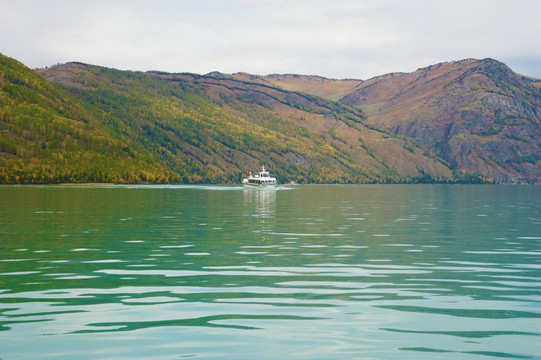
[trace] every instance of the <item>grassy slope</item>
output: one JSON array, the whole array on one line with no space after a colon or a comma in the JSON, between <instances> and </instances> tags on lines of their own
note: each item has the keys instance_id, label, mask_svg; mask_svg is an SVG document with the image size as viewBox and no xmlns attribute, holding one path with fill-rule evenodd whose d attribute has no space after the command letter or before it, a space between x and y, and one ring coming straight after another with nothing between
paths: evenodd
<instances>
[{"instance_id":1,"label":"grassy slope","mask_svg":"<svg viewBox=\"0 0 541 360\"><path fill-rule=\"evenodd\" d=\"M337 101L354 91L362 82L361 80L349 79L329 79L318 76L310 76L290 74L275 74L264 76L257 76L241 73L237 73L232 76L239 80L254 82L259 82L286 90L291 91L307 93L330 100Z\"/></svg>"}]
</instances>

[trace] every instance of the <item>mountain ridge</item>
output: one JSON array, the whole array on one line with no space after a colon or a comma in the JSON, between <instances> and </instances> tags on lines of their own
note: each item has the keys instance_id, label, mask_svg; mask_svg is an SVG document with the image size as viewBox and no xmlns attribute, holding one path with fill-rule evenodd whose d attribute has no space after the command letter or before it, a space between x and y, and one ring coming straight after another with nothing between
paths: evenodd
<instances>
[{"instance_id":1,"label":"mountain ridge","mask_svg":"<svg viewBox=\"0 0 541 360\"><path fill-rule=\"evenodd\" d=\"M541 149L539 140L541 136L541 95L536 80L516 74L504 64L492 59L467 59L455 62L442 63L419 69L412 73L380 76L363 83L359 89L342 98L341 102L363 109L368 113L369 122L394 134L404 135L413 138L422 146L430 149L450 163L453 167L468 171L477 171L500 182L541 182Z\"/></svg>"},{"instance_id":2,"label":"mountain ridge","mask_svg":"<svg viewBox=\"0 0 541 360\"><path fill-rule=\"evenodd\" d=\"M340 80L292 74L251 75L246 73L224 74L216 72L205 74L123 71L75 62L34 70L0 55L0 183L86 182L171 183L238 183L243 172L265 165L283 182L353 183L454 182L540 183L539 81L509 72L499 62L468 59L461 62L441 63L409 73L392 73L366 80ZM34 90L47 101L36 101L27 96L32 92L24 83L29 78L38 85ZM77 119L83 119L88 132L72 131ZM44 107L48 110L36 118L30 113ZM61 130L78 135L61 140ZM436 136L440 131L447 132L446 142ZM55 131L52 119L63 124ZM86 157L90 161L85 165L79 161ZM474 120L462 119L466 113Z\"/></svg>"}]
</instances>

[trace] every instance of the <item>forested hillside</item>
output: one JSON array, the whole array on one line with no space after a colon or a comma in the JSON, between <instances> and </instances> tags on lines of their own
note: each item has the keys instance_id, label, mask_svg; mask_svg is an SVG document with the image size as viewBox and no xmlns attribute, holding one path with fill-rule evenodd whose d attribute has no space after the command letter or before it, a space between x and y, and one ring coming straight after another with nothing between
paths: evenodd
<instances>
[{"instance_id":1,"label":"forested hillside","mask_svg":"<svg viewBox=\"0 0 541 360\"><path fill-rule=\"evenodd\" d=\"M148 73L122 71L77 63L71 63L41 70L40 75L11 59L2 57L2 179L4 183L106 182L239 183L242 174L265 164L281 181L342 183L452 181L452 172L434 156L415 147L411 142L364 127L362 111L317 97L236 80L223 74L208 75Z\"/></svg>"},{"instance_id":2,"label":"forested hillside","mask_svg":"<svg viewBox=\"0 0 541 360\"><path fill-rule=\"evenodd\" d=\"M378 117L384 109L392 109L391 99L380 99L378 103L363 100L359 103L350 100L370 87L368 83L356 80L338 80L290 75L255 76L241 73L232 75L212 73L206 75L123 71L79 63L70 63L33 71L9 57L0 56L0 183L71 183L94 182L119 183L239 183L243 174L264 164L282 182L315 183L362 183L489 182L490 173L483 168L467 167L455 162L438 148L416 138L415 133L399 131ZM528 156L525 161L534 165L539 158ZM532 179L521 177L526 183Z\"/></svg>"},{"instance_id":3,"label":"forested hillside","mask_svg":"<svg viewBox=\"0 0 541 360\"><path fill-rule=\"evenodd\" d=\"M41 78L38 74L12 59L0 55L0 183L47 183L70 182L126 182L151 181L163 182L178 181L179 176L165 166L154 160L144 148L126 138L105 123L107 115L67 92Z\"/></svg>"}]
</instances>

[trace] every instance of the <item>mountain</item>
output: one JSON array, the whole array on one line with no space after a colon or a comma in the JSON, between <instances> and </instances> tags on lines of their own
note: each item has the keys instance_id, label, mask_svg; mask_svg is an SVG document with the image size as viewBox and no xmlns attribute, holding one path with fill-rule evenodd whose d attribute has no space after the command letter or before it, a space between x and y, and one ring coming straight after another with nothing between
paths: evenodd
<instances>
[{"instance_id":1,"label":"mountain","mask_svg":"<svg viewBox=\"0 0 541 360\"><path fill-rule=\"evenodd\" d=\"M429 149L444 159L456 170L482 174L499 183L541 183L541 100L540 81L516 74L504 64L492 59L476 60L468 59L460 61L443 63L420 69L412 73L395 73L373 78L358 85L356 89L341 99L342 103L357 107L366 113L368 123L394 134L410 137L421 147Z\"/></svg>"},{"instance_id":2,"label":"mountain","mask_svg":"<svg viewBox=\"0 0 541 360\"><path fill-rule=\"evenodd\" d=\"M0 183L47 183L70 182L134 182L146 179L147 174L152 180L160 180L164 182L177 180L178 176L151 156L144 148L130 145L136 145L128 139L120 136L104 121L104 117L83 101L42 78L38 74L12 59L0 55ZM72 70L83 65L69 65ZM141 177L132 177L137 173Z\"/></svg>"},{"instance_id":3,"label":"mountain","mask_svg":"<svg viewBox=\"0 0 541 360\"><path fill-rule=\"evenodd\" d=\"M281 182L321 183L518 182L540 183L539 81L515 74L502 64L492 60L470 60L440 64L409 74L391 74L364 81L351 79L337 80L313 76L293 75L205 74L123 71L79 63L70 63L33 71L15 60L0 55L0 183L112 182L117 183L240 183L241 174L265 164Z\"/></svg>"},{"instance_id":4,"label":"mountain","mask_svg":"<svg viewBox=\"0 0 541 360\"><path fill-rule=\"evenodd\" d=\"M183 81L200 87L205 95L222 110L265 128L266 132L278 131L281 139L274 149L269 149L271 155L280 149L279 158L269 160L274 167L292 167L292 173L286 177L302 183L307 176L308 182L392 182L447 181L453 179L453 174L443 162L432 154L417 147L410 141L375 130L364 124L364 114L360 111L348 106L304 93L289 91L258 81L240 79L236 76L214 73L205 75L183 74L150 73L172 83ZM266 159L267 152L257 154L250 166L257 166L257 160ZM295 141L306 143L296 150L290 136L295 136ZM337 177L342 172L351 174ZM256 141L255 150L261 147ZM299 171L302 176L292 176Z\"/></svg>"},{"instance_id":5,"label":"mountain","mask_svg":"<svg viewBox=\"0 0 541 360\"><path fill-rule=\"evenodd\" d=\"M374 130L364 125L364 116L361 110L311 95L281 89L274 86L240 80L233 76L215 73L206 75L129 72L78 63L70 63L36 71L30 70L15 60L2 56L0 66L0 183L108 182L127 183L239 183L241 174L265 164L281 181L345 183L454 181L453 173L435 156L417 147L410 141Z\"/></svg>"}]
</instances>

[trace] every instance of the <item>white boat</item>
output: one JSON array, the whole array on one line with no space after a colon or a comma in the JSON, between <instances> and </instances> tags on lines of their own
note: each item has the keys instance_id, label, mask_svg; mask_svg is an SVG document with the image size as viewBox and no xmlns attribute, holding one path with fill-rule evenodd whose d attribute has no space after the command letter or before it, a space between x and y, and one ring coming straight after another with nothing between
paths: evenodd
<instances>
[{"instance_id":1,"label":"white boat","mask_svg":"<svg viewBox=\"0 0 541 360\"><path fill-rule=\"evenodd\" d=\"M270 176L269 172L268 172L263 165L261 169L257 174L254 175L250 172L248 173L246 178L244 178L242 182L245 188L273 188L277 186L277 182L276 178Z\"/></svg>"}]
</instances>

